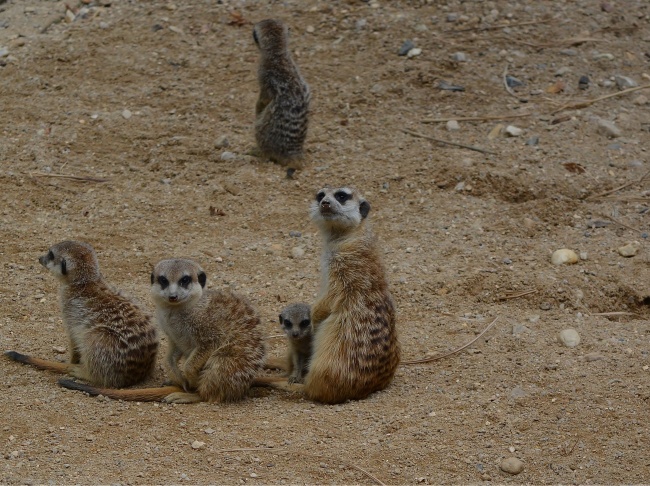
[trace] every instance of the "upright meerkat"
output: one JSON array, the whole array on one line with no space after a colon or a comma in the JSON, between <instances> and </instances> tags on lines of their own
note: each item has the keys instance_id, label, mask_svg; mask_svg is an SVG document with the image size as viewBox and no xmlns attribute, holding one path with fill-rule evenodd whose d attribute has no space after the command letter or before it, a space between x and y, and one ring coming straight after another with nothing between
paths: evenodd
<instances>
[{"instance_id":1,"label":"upright meerkat","mask_svg":"<svg viewBox=\"0 0 650 486\"><path fill-rule=\"evenodd\" d=\"M288 306L282 310L279 316L280 324L287 336L288 340L287 366L289 375L288 378L288 383L302 383L307 372L310 358L312 353L312 334L310 312L310 305L303 303L295 303Z\"/></svg>"},{"instance_id":2,"label":"upright meerkat","mask_svg":"<svg viewBox=\"0 0 650 486\"><path fill-rule=\"evenodd\" d=\"M151 318L132 302L109 287L101 275L95 251L89 244L75 241L64 241L51 247L47 253L39 258L39 262L51 272L60 282L59 298L65 327L70 341L70 363L59 363L35 358L12 351L4 353L11 359L34 366L40 369L66 373L99 386L122 387L133 385L147 378L150 374L154 365L158 346L157 332Z\"/></svg>"},{"instance_id":3,"label":"upright meerkat","mask_svg":"<svg viewBox=\"0 0 650 486\"><path fill-rule=\"evenodd\" d=\"M311 208L311 216L320 229L324 244L321 262L321 287L319 295L311 310L313 337L313 351L303 387L290 385L290 390L302 390L309 399L332 404L352 399L362 399L374 392L384 389L391 383L400 359L400 350L395 327L395 311L375 238L366 220L371 206L355 189L326 187L318 192ZM262 376L255 380L257 384L283 387L275 377Z\"/></svg>"},{"instance_id":4,"label":"upright meerkat","mask_svg":"<svg viewBox=\"0 0 650 486\"><path fill-rule=\"evenodd\" d=\"M156 312L158 323L168 337L169 345L167 360L173 386L135 390L113 390L88 387L69 380L59 381L63 386L84 391L92 395L102 394L111 398L141 401L163 400L168 403L229 402L240 400L245 397L255 376L263 367L265 355L265 345L259 317L247 300L229 291L205 290L206 274L197 263L184 259L167 259L157 263L151 276L151 293L157 308Z\"/></svg>"},{"instance_id":5,"label":"upright meerkat","mask_svg":"<svg viewBox=\"0 0 650 486\"><path fill-rule=\"evenodd\" d=\"M300 168L303 154L303 145L307 134L309 105L311 96L309 87L303 78L288 48L288 29L281 21L274 19L267 19L255 24L253 31L253 38L259 49L261 56L258 71L260 91L256 106L255 136L260 154L280 164L295 168Z\"/></svg>"}]
</instances>

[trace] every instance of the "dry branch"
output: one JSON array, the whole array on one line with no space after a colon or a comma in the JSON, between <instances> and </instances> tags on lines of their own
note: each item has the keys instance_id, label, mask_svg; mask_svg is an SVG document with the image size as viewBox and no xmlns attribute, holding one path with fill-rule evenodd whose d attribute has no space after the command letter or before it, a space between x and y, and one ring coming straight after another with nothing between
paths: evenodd
<instances>
[{"instance_id":1,"label":"dry branch","mask_svg":"<svg viewBox=\"0 0 650 486\"><path fill-rule=\"evenodd\" d=\"M467 117L455 117L432 119L424 119L419 122L424 123L434 123L447 122L452 120L460 122L463 121L481 121L502 120L527 117L533 115L532 113L520 113L522 114L498 115L494 115Z\"/></svg>"},{"instance_id":2,"label":"dry branch","mask_svg":"<svg viewBox=\"0 0 650 486\"><path fill-rule=\"evenodd\" d=\"M416 132L405 129L401 129L402 132L409 134L413 136L426 139L440 143L463 148L479 152L486 154L497 155L496 153L480 148L464 144L453 142L448 141L436 138Z\"/></svg>"},{"instance_id":3,"label":"dry branch","mask_svg":"<svg viewBox=\"0 0 650 486\"><path fill-rule=\"evenodd\" d=\"M639 180L632 181L610 190L591 196L587 197L586 200L590 200L600 198L604 196L608 195L633 185L642 182L650 174L650 170L641 176Z\"/></svg>"},{"instance_id":4,"label":"dry branch","mask_svg":"<svg viewBox=\"0 0 650 486\"><path fill-rule=\"evenodd\" d=\"M59 178L77 181L82 182L88 182L101 183L108 182L110 179L92 178L94 177L78 176L56 174L37 172L30 172L29 175L31 177L42 177Z\"/></svg>"},{"instance_id":5,"label":"dry branch","mask_svg":"<svg viewBox=\"0 0 650 486\"><path fill-rule=\"evenodd\" d=\"M568 109L575 109L584 108L589 106L597 102L631 93L637 91L650 88L650 83L645 85L639 86L631 88L614 93L606 95L590 100L586 100L565 105L550 113L555 114L561 111Z\"/></svg>"}]
</instances>

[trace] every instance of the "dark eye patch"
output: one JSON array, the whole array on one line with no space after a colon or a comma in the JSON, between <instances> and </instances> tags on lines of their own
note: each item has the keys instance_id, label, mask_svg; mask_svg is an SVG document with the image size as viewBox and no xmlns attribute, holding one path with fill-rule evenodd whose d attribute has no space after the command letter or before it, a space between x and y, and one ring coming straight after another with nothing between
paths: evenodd
<instances>
[{"instance_id":1,"label":"dark eye patch","mask_svg":"<svg viewBox=\"0 0 650 486\"><path fill-rule=\"evenodd\" d=\"M320 191L316 196L316 201L320 203L325 196L325 193L322 191Z\"/></svg>"},{"instance_id":2,"label":"dark eye patch","mask_svg":"<svg viewBox=\"0 0 650 486\"><path fill-rule=\"evenodd\" d=\"M67 264L65 259L62 259L61 262L61 272L63 275L67 275Z\"/></svg>"},{"instance_id":3,"label":"dark eye patch","mask_svg":"<svg viewBox=\"0 0 650 486\"><path fill-rule=\"evenodd\" d=\"M256 30L254 28L253 33L253 37L255 44L259 45L259 41Z\"/></svg>"},{"instance_id":4,"label":"dark eye patch","mask_svg":"<svg viewBox=\"0 0 650 486\"><path fill-rule=\"evenodd\" d=\"M284 322L284 326L288 328L291 328L292 327L292 323L289 319L285 319Z\"/></svg>"},{"instance_id":5,"label":"dark eye patch","mask_svg":"<svg viewBox=\"0 0 650 486\"><path fill-rule=\"evenodd\" d=\"M346 192L342 191L337 191L334 195L337 201L343 204L347 201L352 198L352 195Z\"/></svg>"},{"instance_id":6,"label":"dark eye patch","mask_svg":"<svg viewBox=\"0 0 650 486\"><path fill-rule=\"evenodd\" d=\"M54 258L55 258L52 250L49 251L47 256L48 260L54 260Z\"/></svg>"},{"instance_id":7,"label":"dark eye patch","mask_svg":"<svg viewBox=\"0 0 650 486\"><path fill-rule=\"evenodd\" d=\"M310 321L309 319L305 319L300 322L300 327L304 329L310 325Z\"/></svg>"},{"instance_id":8,"label":"dark eye patch","mask_svg":"<svg viewBox=\"0 0 650 486\"><path fill-rule=\"evenodd\" d=\"M186 275L179 280L179 286L180 284L183 288L187 288L190 284L192 282L192 278L190 276Z\"/></svg>"},{"instance_id":9,"label":"dark eye patch","mask_svg":"<svg viewBox=\"0 0 650 486\"><path fill-rule=\"evenodd\" d=\"M166 277L162 276L159 276L157 280L158 283L161 287L163 289L167 288L169 285L169 281Z\"/></svg>"}]
</instances>

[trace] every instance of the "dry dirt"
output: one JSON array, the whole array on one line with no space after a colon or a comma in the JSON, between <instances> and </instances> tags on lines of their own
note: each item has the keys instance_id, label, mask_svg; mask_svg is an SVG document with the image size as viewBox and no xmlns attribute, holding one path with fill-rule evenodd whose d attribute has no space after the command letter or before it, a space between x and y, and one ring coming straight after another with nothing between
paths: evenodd
<instances>
[{"instance_id":1,"label":"dry dirt","mask_svg":"<svg viewBox=\"0 0 650 486\"><path fill-rule=\"evenodd\" d=\"M187 256L203 264L212 287L230 287L249 297L263 317L273 355L285 348L275 318L287 301L313 300L318 283L319 237L307 216L311 197L325 183L356 185L369 200L396 304L405 360L442 353L464 344L498 316L496 326L463 353L424 365L400 367L391 388L362 401L327 407L276 391L254 390L242 404L177 406L116 402L58 388L55 375L0 360L0 483L374 483L359 467L385 483L641 483L650 481L650 322L648 189L650 112L640 90L553 113L567 103L619 93L614 75L628 76L641 85L650 83L650 5L646 0L570 1L284 1L90 2L73 22L61 1L12 0L0 2L0 81L0 166L2 294L1 346L52 359L65 359L57 350L67 345L57 304L55 282L36 261L49 245L64 239L84 239L96 247L105 278L152 309L147 286L152 263L163 257ZM314 93L306 168L288 180L282 167L251 157L257 55L249 22L278 17L290 25L292 51ZM509 120L461 121L459 131L425 119L523 115ZM574 265L552 266L551 252L567 247L586 257ZM488 150L488 154L413 137L401 128ZM513 455L525 463L519 476L501 472L500 461ZM582 340L576 348L562 346L557 335L566 328L576 329ZM598 129L598 119L612 120L623 133L612 139ZM502 83L505 68L525 84L509 94ZM406 38L423 51L412 59L396 55ZM519 137L494 136L500 123L523 129ZM624 259L617 249L634 240L640 244L638 255ZM148 386L164 381L163 342L159 367ZM440 81L466 88L461 93L440 89ZM577 86L582 74L592 81L585 91ZM60 176L101 178L104 182L67 179ZM225 135L228 148L214 146ZM465 63L451 58L462 51Z\"/></svg>"}]
</instances>

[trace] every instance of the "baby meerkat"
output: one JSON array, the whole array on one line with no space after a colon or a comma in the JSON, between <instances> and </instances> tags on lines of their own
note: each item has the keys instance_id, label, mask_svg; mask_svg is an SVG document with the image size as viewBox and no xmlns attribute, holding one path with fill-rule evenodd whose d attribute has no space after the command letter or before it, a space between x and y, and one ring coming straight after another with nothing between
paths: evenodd
<instances>
[{"instance_id":1,"label":"baby meerkat","mask_svg":"<svg viewBox=\"0 0 650 486\"><path fill-rule=\"evenodd\" d=\"M400 350L395 325L395 311L375 238L367 222L370 205L356 190L348 187L336 188L326 187L318 192L311 208L311 216L320 229L324 244L321 262L321 287L319 295L311 310L313 338L313 350L303 387L292 385L286 388L293 390L302 390L309 399L332 404L352 399L362 399L374 392L384 389L391 383L400 359ZM256 378L256 384L283 387L275 377Z\"/></svg>"},{"instance_id":2,"label":"baby meerkat","mask_svg":"<svg viewBox=\"0 0 650 486\"><path fill-rule=\"evenodd\" d=\"M259 317L255 311L245 299L229 291L205 290L206 274L197 263L184 259L167 259L156 263L151 278L151 293L157 308L157 321L169 339L167 359L173 386L136 390L110 390L81 386L71 381L59 382L64 386L85 391L92 395L101 394L110 398L143 401L162 400L169 403L230 402L244 399L255 376L263 367L265 355L265 345Z\"/></svg>"},{"instance_id":3,"label":"baby meerkat","mask_svg":"<svg viewBox=\"0 0 650 486\"><path fill-rule=\"evenodd\" d=\"M51 247L47 253L39 258L39 262L51 272L60 282L59 298L65 327L70 341L70 363L59 363L35 358L12 351L4 353L11 359L34 366L40 369L66 373L99 386L112 387L130 386L146 379L150 374L154 365L158 347L157 332L151 318L132 302L109 287L101 276L95 251L89 244L75 241L64 241Z\"/></svg>"},{"instance_id":4,"label":"baby meerkat","mask_svg":"<svg viewBox=\"0 0 650 486\"><path fill-rule=\"evenodd\" d=\"M300 168L303 154L303 145L307 134L309 105L311 96L309 87L303 78L288 48L288 30L285 24L275 19L267 19L255 24L253 31L253 38L259 49L261 56L258 71L260 91L256 107L255 135L258 148L261 155L290 168Z\"/></svg>"},{"instance_id":5,"label":"baby meerkat","mask_svg":"<svg viewBox=\"0 0 650 486\"><path fill-rule=\"evenodd\" d=\"M310 305L303 303L294 303L283 309L279 316L280 325L281 325L288 338L288 352L287 361L289 374L288 379L288 383L302 383L307 372L312 350L312 335L310 313Z\"/></svg>"}]
</instances>

